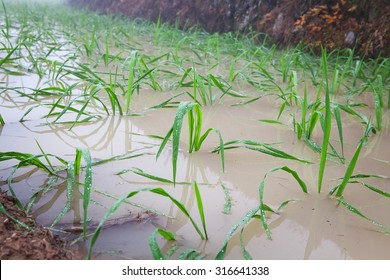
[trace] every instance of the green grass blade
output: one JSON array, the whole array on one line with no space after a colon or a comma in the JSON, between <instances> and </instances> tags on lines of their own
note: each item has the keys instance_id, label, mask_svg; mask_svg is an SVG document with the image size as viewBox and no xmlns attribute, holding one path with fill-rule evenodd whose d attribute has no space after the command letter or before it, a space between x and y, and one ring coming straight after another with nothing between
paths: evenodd
<instances>
[{"instance_id":1,"label":"green grass blade","mask_svg":"<svg viewBox=\"0 0 390 280\"><path fill-rule=\"evenodd\" d=\"M300 186L302 191L307 194L307 186L299 176L297 172L286 166L281 166L283 167L277 167L270 170L264 175L264 177L261 182L260 181L258 192L259 190L259 205L260 219L262 223L262 226L266 234L268 239L270 240L272 239L270 231L268 226L267 221L265 214L266 211L269 211L275 213L278 212L273 210L270 207L263 202L264 195L265 181L267 176L271 173L280 170L282 170L288 173L293 176ZM291 200L289 200L284 202L279 206L278 210L279 210L286 206Z\"/></svg>"},{"instance_id":2,"label":"green grass blade","mask_svg":"<svg viewBox=\"0 0 390 280\"><path fill-rule=\"evenodd\" d=\"M54 220L51 225L51 227L54 227L70 209L72 197L73 197L73 189L75 186L75 175L74 164L72 163L68 163L67 174L67 201L65 206L64 207Z\"/></svg>"},{"instance_id":3,"label":"green grass blade","mask_svg":"<svg viewBox=\"0 0 390 280\"><path fill-rule=\"evenodd\" d=\"M172 158L173 178L174 185L176 181L177 162L179 147L180 136L181 132L183 119L186 113L196 106L200 106L195 103L189 102L182 102L179 106L175 117L172 129L173 129L172 134Z\"/></svg>"},{"instance_id":4,"label":"green grass blade","mask_svg":"<svg viewBox=\"0 0 390 280\"><path fill-rule=\"evenodd\" d=\"M54 168L51 162L48 157L48 156L43 150L38 141L36 139L36 142L39 148L47 163L50 167L53 172L54 170Z\"/></svg>"},{"instance_id":5,"label":"green grass blade","mask_svg":"<svg viewBox=\"0 0 390 280\"><path fill-rule=\"evenodd\" d=\"M390 198L390 193L388 192L386 192L371 185L370 184L362 183L362 185L371 190L377 193L382 196L387 197L385 198Z\"/></svg>"},{"instance_id":6,"label":"green grass blade","mask_svg":"<svg viewBox=\"0 0 390 280\"><path fill-rule=\"evenodd\" d=\"M269 124L272 124L285 125L284 123L279 121L273 120L261 119L263 120L258 120L258 121Z\"/></svg>"},{"instance_id":7,"label":"green grass blade","mask_svg":"<svg viewBox=\"0 0 390 280\"><path fill-rule=\"evenodd\" d=\"M178 106L178 102L173 102L171 101L178 97L184 94L184 92L178 94L157 105L153 106L147 109L152 109L169 108L176 107Z\"/></svg>"},{"instance_id":8,"label":"green grass blade","mask_svg":"<svg viewBox=\"0 0 390 280\"><path fill-rule=\"evenodd\" d=\"M366 139L368 135L368 126L367 128L361 140L360 140L356 150L350 162L344 175L343 180L339 186L338 186L336 194L336 197L341 197L343 193L345 188L347 185L354 170L360 154L361 150Z\"/></svg>"},{"instance_id":9,"label":"green grass blade","mask_svg":"<svg viewBox=\"0 0 390 280\"><path fill-rule=\"evenodd\" d=\"M206 226L204 210L203 205L202 199L197 182L195 180L194 185L195 193L197 202L198 210L201 220L205 237L206 240L208 240L208 236Z\"/></svg>"},{"instance_id":10,"label":"green grass blade","mask_svg":"<svg viewBox=\"0 0 390 280\"><path fill-rule=\"evenodd\" d=\"M161 260L166 259L166 258L162 252L157 242L157 234L161 235L163 238L169 241L175 240L175 237L173 233L166 231L160 228L157 228L151 235L149 238L149 246L151 250L153 258L156 260Z\"/></svg>"},{"instance_id":11,"label":"green grass blade","mask_svg":"<svg viewBox=\"0 0 390 280\"><path fill-rule=\"evenodd\" d=\"M245 227L259 210L259 207L255 207L247 212L243 218L231 228L224 241L220 249L217 253L215 259L218 260L223 260L225 257L228 244L229 241L240 227Z\"/></svg>"},{"instance_id":12,"label":"green grass blade","mask_svg":"<svg viewBox=\"0 0 390 280\"><path fill-rule=\"evenodd\" d=\"M150 155L154 155L151 153L134 153L143 149L136 149L138 150L133 150L121 155L115 156L105 159L97 160L92 163L92 167L93 166L104 164L109 162L116 161L124 160L138 157Z\"/></svg>"},{"instance_id":13,"label":"green grass blade","mask_svg":"<svg viewBox=\"0 0 390 280\"><path fill-rule=\"evenodd\" d=\"M160 248L157 242L156 236L157 237L158 230L155 230L151 235L149 238L149 246L151 250L152 254L154 260L164 260L165 258L165 257Z\"/></svg>"},{"instance_id":14,"label":"green grass blade","mask_svg":"<svg viewBox=\"0 0 390 280\"><path fill-rule=\"evenodd\" d=\"M335 107L334 110L335 120L336 120L339 136L340 143L342 152L342 157L344 157L344 145L343 138L342 123L340 113L340 111L338 107Z\"/></svg>"},{"instance_id":15,"label":"green grass blade","mask_svg":"<svg viewBox=\"0 0 390 280\"><path fill-rule=\"evenodd\" d=\"M147 173L144 171L138 168L131 168L133 169L128 169L120 171L121 172L116 173L116 175L121 175L126 173L131 172L143 177L153 180L158 182L165 183L173 184L173 181L165 178L160 177ZM192 183L187 182L176 182L176 184L183 184L188 185Z\"/></svg>"},{"instance_id":16,"label":"green grass blade","mask_svg":"<svg viewBox=\"0 0 390 280\"><path fill-rule=\"evenodd\" d=\"M224 146L224 142L222 138L222 136L219 130L217 129L213 129L218 136L219 137L220 145L219 145L221 157L222 171L225 172L225 161L224 150L225 150Z\"/></svg>"},{"instance_id":17,"label":"green grass blade","mask_svg":"<svg viewBox=\"0 0 390 280\"><path fill-rule=\"evenodd\" d=\"M328 81L328 76L327 57L326 52L323 48L322 53L322 65L325 83L325 118L323 132L323 140L322 144L321 153L320 163L318 177L318 193L321 193L322 186L324 173L327 160L327 154L329 142L331 131L331 116L330 99L330 95Z\"/></svg>"},{"instance_id":18,"label":"green grass blade","mask_svg":"<svg viewBox=\"0 0 390 280\"><path fill-rule=\"evenodd\" d=\"M35 232L31 227L19 220L15 218L7 212L5 208L1 202L0 203L0 213L4 215L10 219L18 225L30 231Z\"/></svg>"},{"instance_id":19,"label":"green grass blade","mask_svg":"<svg viewBox=\"0 0 390 280\"><path fill-rule=\"evenodd\" d=\"M224 184L221 184L221 186L224 192L225 196L225 203L223 213L227 215L231 214L231 206L232 206L230 194L229 190L228 190Z\"/></svg>"},{"instance_id":20,"label":"green grass blade","mask_svg":"<svg viewBox=\"0 0 390 280\"><path fill-rule=\"evenodd\" d=\"M92 187L92 162L90 153L88 149L81 148L77 148L76 153L76 158L74 166L75 173L77 176L80 172L81 166L81 156L83 157L86 163L85 170L84 188L83 199L83 236L85 241L87 237L87 235L88 208L90 201L90 195Z\"/></svg>"},{"instance_id":21,"label":"green grass blade","mask_svg":"<svg viewBox=\"0 0 390 280\"><path fill-rule=\"evenodd\" d=\"M137 61L137 52L133 52L130 59L129 67L128 82L126 96L126 102L125 106L126 110L126 114L128 114L130 109L131 98L134 91L134 81L135 69Z\"/></svg>"},{"instance_id":22,"label":"green grass blade","mask_svg":"<svg viewBox=\"0 0 390 280\"><path fill-rule=\"evenodd\" d=\"M266 175L261 182L260 181L258 192L259 190L259 209L262 226L266 235L269 240L272 240L271 234L268 226L267 221L265 214L265 208L266 206L263 201L264 185Z\"/></svg>"},{"instance_id":23,"label":"green grass blade","mask_svg":"<svg viewBox=\"0 0 390 280\"><path fill-rule=\"evenodd\" d=\"M224 149L230 149L243 148L256 151L276 157L284 159L293 160L298 161L303 163L312 164L310 161L296 157L287 153L283 151L272 147L271 144L264 143L251 140L242 139L238 139L236 140L232 140L224 143ZM217 147L211 152L218 152L222 151L222 146L221 145Z\"/></svg>"},{"instance_id":24,"label":"green grass blade","mask_svg":"<svg viewBox=\"0 0 390 280\"><path fill-rule=\"evenodd\" d=\"M346 201L341 197L335 197L336 200L348 209L348 210L357 215L372 223L374 225L384 230L385 232L385 234L390 234L390 228L370 218L366 216L360 211L356 208L354 207Z\"/></svg>"},{"instance_id":25,"label":"green grass blade","mask_svg":"<svg viewBox=\"0 0 390 280\"><path fill-rule=\"evenodd\" d=\"M186 249L179 255L178 260L201 260L205 258L197 251L193 249Z\"/></svg>"},{"instance_id":26,"label":"green grass blade","mask_svg":"<svg viewBox=\"0 0 390 280\"><path fill-rule=\"evenodd\" d=\"M244 227L243 229L242 227L240 234L240 246L242 255L245 261L246 260L251 260L253 259L248 251L246 250L245 245L243 238Z\"/></svg>"},{"instance_id":27,"label":"green grass blade","mask_svg":"<svg viewBox=\"0 0 390 280\"><path fill-rule=\"evenodd\" d=\"M14 152L0 152L0 161L15 160L19 161L19 162L15 167L16 169L27 166L32 165L52 175L56 175L57 174L53 173L52 169L46 166L43 162L39 160L39 158L45 156L43 155L34 155L26 153ZM66 164L66 161L58 157L54 156L57 159L62 163ZM47 156L52 156L54 155L48 154L44 154Z\"/></svg>"},{"instance_id":28,"label":"green grass blade","mask_svg":"<svg viewBox=\"0 0 390 280\"><path fill-rule=\"evenodd\" d=\"M297 172L291 169L287 166L281 166L283 167L278 167L274 168L267 172L268 173L274 172L280 170L282 170L288 173L294 177L294 178L300 186L302 190L304 193L308 193L307 187L305 183L303 181L299 176Z\"/></svg>"},{"instance_id":29,"label":"green grass blade","mask_svg":"<svg viewBox=\"0 0 390 280\"><path fill-rule=\"evenodd\" d=\"M155 193L168 198L181 210L183 214L189 218L193 226L203 241L205 238L198 227L194 220L192 218L187 210L184 205L175 199L171 196L164 190L161 188L157 188L150 190L150 192Z\"/></svg>"},{"instance_id":30,"label":"green grass blade","mask_svg":"<svg viewBox=\"0 0 390 280\"><path fill-rule=\"evenodd\" d=\"M158 159L162 151L165 147L167 143L173 132L173 126L168 132L164 138L161 144L160 145L159 149L156 155L156 160Z\"/></svg>"}]
</instances>

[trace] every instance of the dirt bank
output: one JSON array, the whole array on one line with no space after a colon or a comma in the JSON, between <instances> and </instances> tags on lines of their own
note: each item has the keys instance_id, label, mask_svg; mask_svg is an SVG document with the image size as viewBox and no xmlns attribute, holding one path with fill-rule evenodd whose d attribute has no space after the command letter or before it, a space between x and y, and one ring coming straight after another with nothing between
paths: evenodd
<instances>
[{"instance_id":1,"label":"dirt bank","mask_svg":"<svg viewBox=\"0 0 390 280\"><path fill-rule=\"evenodd\" d=\"M358 54L365 57L390 56L390 25L388 21L390 17L390 0L359 1L355 0L314 1L300 0L296 1L282 0L217 0L211 1L161 0L99 0L67 0L71 5L80 6L86 6L93 10L105 13L118 13L132 17L139 17L155 21L160 17L162 21L177 24L182 28L197 25L210 32L224 32L237 31L244 32L253 31L259 34L267 34L273 42L281 46L295 45L301 42L317 51L323 46L330 50L341 48L351 48L355 47Z\"/></svg>"},{"instance_id":2,"label":"dirt bank","mask_svg":"<svg viewBox=\"0 0 390 280\"><path fill-rule=\"evenodd\" d=\"M0 259L5 260L49 260L72 259L76 258L74 254L65 248L65 242L60 237L53 235L53 233L36 224L34 220L30 217L27 217L25 213L16 206L16 199L8 195L4 192L0 190L0 200L1 204L5 209L9 215L33 229L33 231L24 228L6 216L0 213Z\"/></svg>"}]
</instances>

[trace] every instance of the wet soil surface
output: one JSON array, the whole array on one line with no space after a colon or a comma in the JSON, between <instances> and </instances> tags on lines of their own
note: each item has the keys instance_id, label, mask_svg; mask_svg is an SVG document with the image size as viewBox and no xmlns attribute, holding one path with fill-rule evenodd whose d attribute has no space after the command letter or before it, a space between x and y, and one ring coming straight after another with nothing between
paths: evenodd
<instances>
[{"instance_id":1,"label":"wet soil surface","mask_svg":"<svg viewBox=\"0 0 390 280\"><path fill-rule=\"evenodd\" d=\"M65 248L66 242L59 237L55 235L50 231L36 224L33 218L26 216L25 212L21 210L17 207L15 198L7 195L5 192L0 191L0 201L9 215L30 227L33 230L28 230L23 227L4 215L0 213L0 259L5 260L50 260L73 259L78 258L71 251Z\"/></svg>"}]
</instances>

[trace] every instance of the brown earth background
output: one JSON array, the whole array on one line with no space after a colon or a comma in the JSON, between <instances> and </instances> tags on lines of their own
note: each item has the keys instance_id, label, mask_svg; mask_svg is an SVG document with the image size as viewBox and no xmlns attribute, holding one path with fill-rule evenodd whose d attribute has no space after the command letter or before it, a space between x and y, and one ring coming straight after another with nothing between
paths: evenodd
<instances>
[{"instance_id":1,"label":"brown earth background","mask_svg":"<svg viewBox=\"0 0 390 280\"><path fill-rule=\"evenodd\" d=\"M251 32L261 35L265 34L271 41L279 46L294 46L300 43L318 52L322 46L330 50L354 47L359 56L368 58L381 56L390 57L390 0L336 0L332 1L288 0L186 0L67 0L70 5L88 8L106 14L116 13L135 18L142 18L157 22L159 17L162 22L176 24L183 29L198 26L211 33L219 32L220 33L237 31L241 33Z\"/></svg>"}]
</instances>

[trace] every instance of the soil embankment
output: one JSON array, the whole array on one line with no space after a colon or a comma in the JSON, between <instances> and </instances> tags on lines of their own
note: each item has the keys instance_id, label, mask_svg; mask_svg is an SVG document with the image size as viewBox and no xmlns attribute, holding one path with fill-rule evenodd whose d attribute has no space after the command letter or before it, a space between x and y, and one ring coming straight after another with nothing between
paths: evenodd
<instances>
[{"instance_id":1,"label":"soil embankment","mask_svg":"<svg viewBox=\"0 0 390 280\"><path fill-rule=\"evenodd\" d=\"M160 17L161 21L177 24L182 28L198 25L209 32L228 32L232 31L247 32L251 31L261 34L267 34L273 42L281 46L295 45L301 42L305 45L315 50L319 50L322 45L329 50L354 47L359 55L365 57L390 56L390 25L388 20L390 16L390 0L375 0L371 1L343 0L326 1L320 0L309 1L305 0L292 1L286 0L225 0L203 1L171 0L99 0L67 0L71 5L82 6L104 13L117 13L132 17L139 17L154 21Z\"/></svg>"},{"instance_id":2,"label":"soil embankment","mask_svg":"<svg viewBox=\"0 0 390 280\"><path fill-rule=\"evenodd\" d=\"M0 190L0 201L6 212L12 217L22 223L30 227L33 231L26 229L22 226L3 214L0 213L0 259L5 260L48 260L71 259L75 258L75 255L70 251L66 249L64 241L59 237L55 235L50 231L42 227L37 225L33 218L26 216L25 212L20 209L16 206L16 198L9 196L4 192Z\"/></svg>"}]
</instances>

